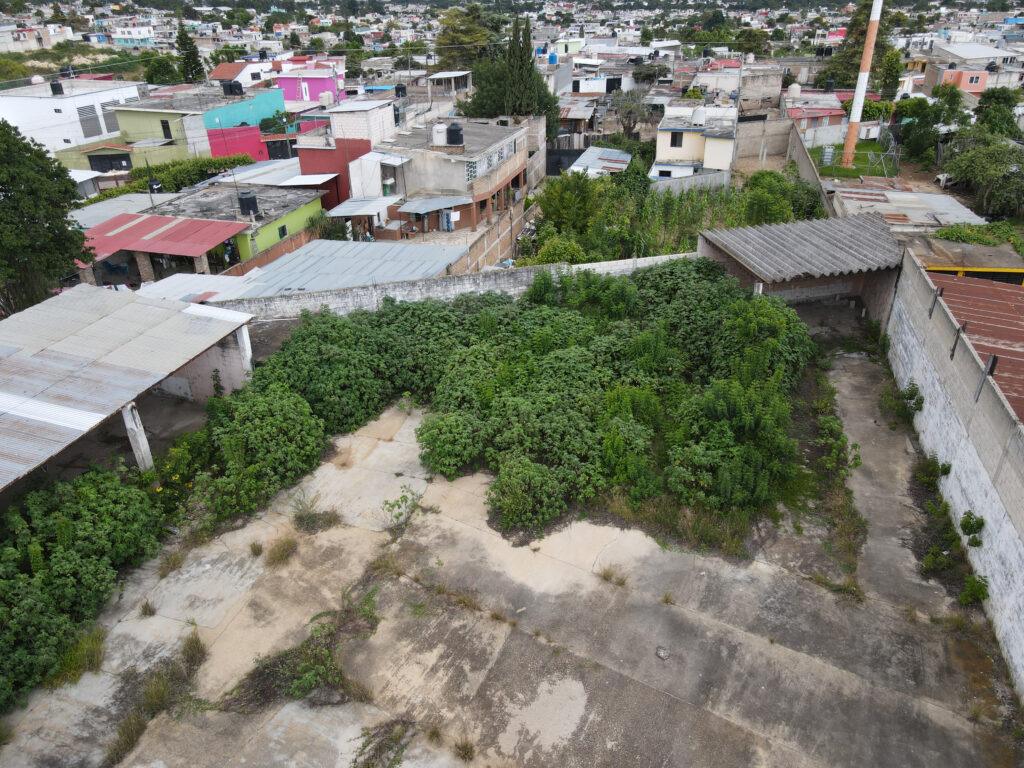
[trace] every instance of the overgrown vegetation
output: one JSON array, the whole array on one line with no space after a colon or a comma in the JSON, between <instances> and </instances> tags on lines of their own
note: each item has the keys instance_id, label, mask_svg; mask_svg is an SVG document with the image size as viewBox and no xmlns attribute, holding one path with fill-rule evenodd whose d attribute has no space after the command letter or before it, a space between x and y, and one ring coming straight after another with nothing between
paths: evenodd
<instances>
[{"instance_id":1,"label":"overgrown vegetation","mask_svg":"<svg viewBox=\"0 0 1024 768\"><path fill-rule=\"evenodd\" d=\"M351 764L352 768L396 768L401 764L404 754L416 732L415 723L407 718L393 718L375 726L363 729L360 746Z\"/></svg>"},{"instance_id":2,"label":"overgrown vegetation","mask_svg":"<svg viewBox=\"0 0 1024 768\"><path fill-rule=\"evenodd\" d=\"M320 494L311 495L302 490L293 496L291 503L294 524L297 529L308 534L314 534L332 527L339 522L339 517L336 511L320 509Z\"/></svg>"},{"instance_id":3,"label":"overgrown vegetation","mask_svg":"<svg viewBox=\"0 0 1024 768\"><path fill-rule=\"evenodd\" d=\"M101 668L104 655L104 643L106 636L106 630L101 627L95 627L88 630L81 632L75 642L61 657L57 668L53 675L45 682L51 687L58 687L62 685L77 682L85 672L98 672Z\"/></svg>"},{"instance_id":4,"label":"overgrown vegetation","mask_svg":"<svg viewBox=\"0 0 1024 768\"><path fill-rule=\"evenodd\" d=\"M924 398L915 382L911 380L906 387L900 389L894 380L890 380L880 396L879 405L882 413L888 421L890 428L894 429L901 425L908 427L913 427L914 416L923 409Z\"/></svg>"},{"instance_id":5,"label":"overgrown vegetation","mask_svg":"<svg viewBox=\"0 0 1024 768\"><path fill-rule=\"evenodd\" d=\"M1024 255L1024 240L1012 224L1004 222L995 222L981 225L973 224L959 224L943 227L936 231L935 237L955 242L993 246L998 246L1004 243L1009 243L1019 254Z\"/></svg>"},{"instance_id":6,"label":"overgrown vegetation","mask_svg":"<svg viewBox=\"0 0 1024 768\"><path fill-rule=\"evenodd\" d=\"M199 183L230 169L250 164L254 161L249 154L236 154L213 158L196 157L134 168L129 173L130 181L125 185L105 190L98 195L90 199L90 203L96 202L130 193L146 192L148 188L148 180L152 178L160 182L163 192L176 192Z\"/></svg>"},{"instance_id":7,"label":"overgrown vegetation","mask_svg":"<svg viewBox=\"0 0 1024 768\"><path fill-rule=\"evenodd\" d=\"M575 263L621 259L695 250L698 232L708 228L779 223L800 219L820 217L823 213L817 191L797 177L793 167L784 174L772 171L759 171L751 175L741 190L731 188L697 189L680 192L650 190L646 167L634 160L626 170L611 177L591 178L583 174L571 173L549 180L536 199L542 212L535 239L523 243L520 264L568 262Z\"/></svg>"}]
</instances>

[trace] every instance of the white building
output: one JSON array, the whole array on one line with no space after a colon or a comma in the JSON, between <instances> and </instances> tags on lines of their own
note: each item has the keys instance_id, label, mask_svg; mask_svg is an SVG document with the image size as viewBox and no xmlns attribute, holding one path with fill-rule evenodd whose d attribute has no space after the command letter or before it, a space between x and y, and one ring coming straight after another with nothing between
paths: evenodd
<instances>
[{"instance_id":1,"label":"white building","mask_svg":"<svg viewBox=\"0 0 1024 768\"><path fill-rule=\"evenodd\" d=\"M116 105L139 100L146 86L139 82L63 79L50 82L41 82L0 92L0 118L14 126L26 137L35 140L51 153L90 142L119 136L119 128L113 109Z\"/></svg>"},{"instance_id":2,"label":"white building","mask_svg":"<svg viewBox=\"0 0 1024 768\"><path fill-rule=\"evenodd\" d=\"M48 49L59 43L74 40L76 36L73 30L69 27L57 24L44 24L34 27L18 27L14 25L8 25L0 26L0 53L32 52L37 50Z\"/></svg>"}]
</instances>

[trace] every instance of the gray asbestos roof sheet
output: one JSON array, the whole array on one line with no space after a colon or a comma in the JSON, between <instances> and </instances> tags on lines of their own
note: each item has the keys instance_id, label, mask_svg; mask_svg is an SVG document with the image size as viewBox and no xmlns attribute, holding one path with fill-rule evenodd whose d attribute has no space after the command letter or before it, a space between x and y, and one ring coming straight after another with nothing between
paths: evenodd
<instances>
[{"instance_id":1,"label":"gray asbestos roof sheet","mask_svg":"<svg viewBox=\"0 0 1024 768\"><path fill-rule=\"evenodd\" d=\"M128 403L246 323L249 315L214 308L143 297L129 291L114 291L81 284L57 296L0 321L0 490L57 454Z\"/></svg>"},{"instance_id":2,"label":"gray asbestos roof sheet","mask_svg":"<svg viewBox=\"0 0 1024 768\"><path fill-rule=\"evenodd\" d=\"M893 267L899 264L902 251L882 217L874 213L840 218L809 220L794 223L704 231L701 236L723 250L764 281L776 282L805 277L819 277L864 272Z\"/></svg>"},{"instance_id":3,"label":"gray asbestos roof sheet","mask_svg":"<svg viewBox=\"0 0 1024 768\"><path fill-rule=\"evenodd\" d=\"M466 253L465 247L399 242L362 242L315 240L261 268L252 281L251 287L238 295L242 297L264 297L304 291L308 292L346 288L365 285L433 277L442 274L446 267Z\"/></svg>"}]
</instances>

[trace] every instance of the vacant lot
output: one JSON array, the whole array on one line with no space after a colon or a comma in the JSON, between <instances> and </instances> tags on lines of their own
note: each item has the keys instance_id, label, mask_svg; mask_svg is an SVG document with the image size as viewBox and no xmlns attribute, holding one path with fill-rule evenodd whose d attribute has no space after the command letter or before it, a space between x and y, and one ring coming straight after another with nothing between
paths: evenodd
<instances>
[{"instance_id":1,"label":"vacant lot","mask_svg":"<svg viewBox=\"0 0 1024 768\"><path fill-rule=\"evenodd\" d=\"M832 372L840 411L866 459L849 481L870 529L859 571L864 601L836 595L806 578L810 551L821 546L810 530L801 535L787 525L762 537L753 560L733 561L662 545L643 533L580 519L526 546L514 547L490 526L484 497L491 477L480 472L451 482L429 477L419 463L414 431L423 414L393 408L355 434L337 439L333 455L299 485L322 511L336 511L340 524L307 535L292 524L293 492L283 493L259 518L190 552L181 568L160 580L154 566L136 572L103 622L110 628L103 670L70 687L35 693L29 708L14 717L15 741L2 751L3 766L98 765L138 687L139 675L170 655L194 622L209 651L184 705L156 717L122 765L152 768L207 766L351 765L380 732L403 746L405 766L572 766L1015 766L1011 729L1002 724L1009 696L999 664L982 633L934 620L952 609L943 592L919 578L904 540L919 518L904 490L914 457L906 438L888 428L875 409L883 371L857 355L840 357ZM360 597L376 628L348 633L341 639L336 663L371 700L275 698L252 710L224 706L225 697L260 658L298 645L316 614L341 608ZM268 546L283 537L295 537L298 550L285 564L271 569L250 549L253 541ZM390 528L405 506L384 502L423 495L406 526ZM398 739L395 717L412 723L411 736ZM156 614L143 618L138 609L148 599Z\"/></svg>"}]
</instances>

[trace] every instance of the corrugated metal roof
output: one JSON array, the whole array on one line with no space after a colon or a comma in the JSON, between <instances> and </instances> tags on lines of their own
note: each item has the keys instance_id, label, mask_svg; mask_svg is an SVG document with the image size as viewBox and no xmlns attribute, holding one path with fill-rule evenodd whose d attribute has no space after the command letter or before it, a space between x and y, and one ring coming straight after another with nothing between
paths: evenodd
<instances>
[{"instance_id":1,"label":"corrugated metal roof","mask_svg":"<svg viewBox=\"0 0 1024 768\"><path fill-rule=\"evenodd\" d=\"M447 208L453 208L459 206L468 204L473 202L471 197L463 196L435 196L431 197L426 197L410 199L397 210L403 213L414 213L423 214Z\"/></svg>"},{"instance_id":2,"label":"corrugated metal roof","mask_svg":"<svg viewBox=\"0 0 1024 768\"><path fill-rule=\"evenodd\" d=\"M133 251L182 256L198 257L247 228L247 224L239 222L145 214L123 213L86 231L86 244L94 250L98 261L120 251Z\"/></svg>"},{"instance_id":3,"label":"corrugated metal roof","mask_svg":"<svg viewBox=\"0 0 1024 768\"><path fill-rule=\"evenodd\" d=\"M929 272L929 277L935 286L943 289L942 299L958 322L966 324L966 335L984 362L991 353L998 357L994 379L1019 420L1024 419L1024 286L1002 283L979 278L963 277Z\"/></svg>"},{"instance_id":4,"label":"corrugated metal roof","mask_svg":"<svg viewBox=\"0 0 1024 768\"><path fill-rule=\"evenodd\" d=\"M325 215L333 217L369 216L384 215L388 207L401 200L401 196L384 196L377 197L349 198L328 211Z\"/></svg>"},{"instance_id":5,"label":"corrugated metal roof","mask_svg":"<svg viewBox=\"0 0 1024 768\"><path fill-rule=\"evenodd\" d=\"M881 215L868 214L835 219L821 219L782 224L703 231L701 236L726 252L758 277L767 282L777 282L805 277L819 277L864 272L893 267L901 262L901 249Z\"/></svg>"},{"instance_id":6,"label":"corrugated metal roof","mask_svg":"<svg viewBox=\"0 0 1024 768\"><path fill-rule=\"evenodd\" d=\"M569 168L569 172L582 172L602 174L619 172L625 170L632 158L631 154L620 150L604 147L592 146L582 153Z\"/></svg>"},{"instance_id":7,"label":"corrugated metal roof","mask_svg":"<svg viewBox=\"0 0 1024 768\"><path fill-rule=\"evenodd\" d=\"M250 315L144 297L130 291L114 291L81 284L57 296L0 321L0 488L5 487L52 457L125 405L249 321Z\"/></svg>"},{"instance_id":8,"label":"corrugated metal roof","mask_svg":"<svg viewBox=\"0 0 1024 768\"><path fill-rule=\"evenodd\" d=\"M178 193L128 193L119 196L91 204L81 208L71 211L71 218L75 220L80 228L85 229L99 225L122 213L138 213L152 206L173 200L180 196Z\"/></svg>"}]
</instances>

